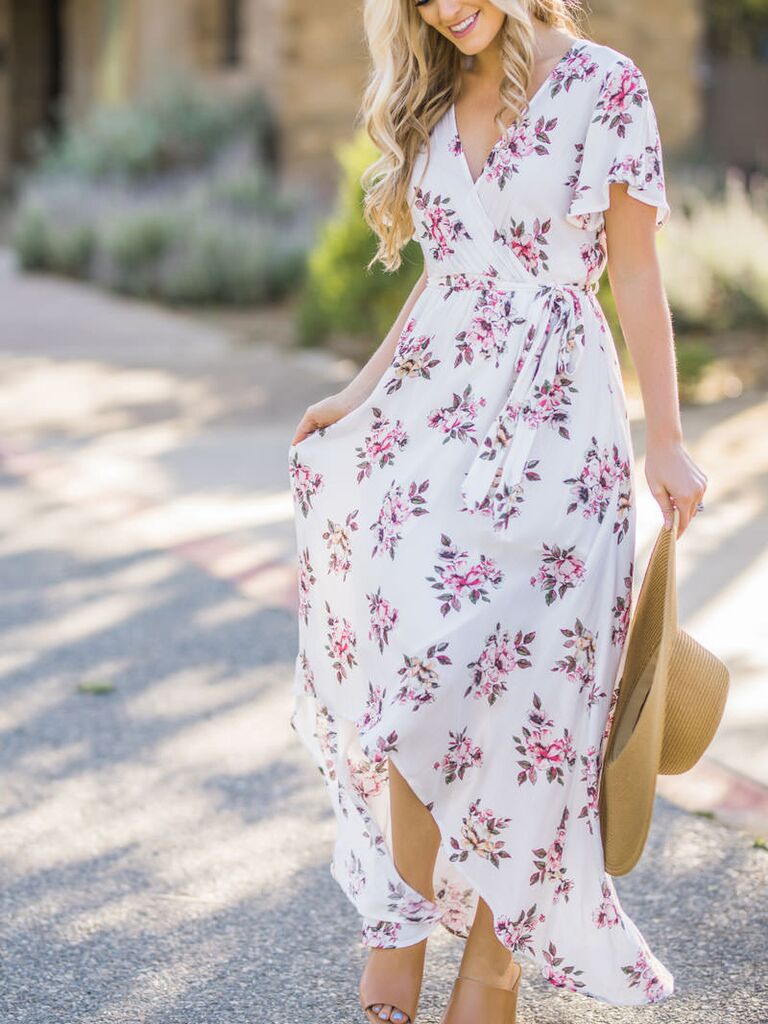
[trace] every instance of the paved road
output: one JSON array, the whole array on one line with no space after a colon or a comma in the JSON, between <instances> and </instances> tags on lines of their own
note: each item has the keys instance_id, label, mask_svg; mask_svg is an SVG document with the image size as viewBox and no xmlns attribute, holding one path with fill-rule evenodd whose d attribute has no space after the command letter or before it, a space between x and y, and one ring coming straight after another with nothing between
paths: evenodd
<instances>
[{"instance_id":1,"label":"paved road","mask_svg":"<svg viewBox=\"0 0 768 1024\"><path fill-rule=\"evenodd\" d=\"M301 407L350 369L325 357L280 355L285 318L265 316L261 345L239 348L221 328L115 301L78 287L41 279L19 282L7 271L0 278L0 456L0 682L0 939L2 1024L250 1024L359 1023L353 992L362 960L354 912L327 871L333 825L320 781L288 729L290 672L296 644L292 525L283 452ZM685 811L660 796L646 854L637 870L617 883L620 897L677 980L676 996L654 1008L627 1010L554 991L526 967L519 1016L521 1024L651 1021L767 1024L768 990L765 979L768 855L749 834ZM683 613L701 624L714 614L716 594L735 595L734 579L748 581L768 545L756 543L765 467L752 460L753 474L722 483L696 541L710 550L708 580L697 562L683 572ZM431 951L421 1024L436 1024L460 950L459 941L439 933ZM693 422L694 435L743 459L743 430L763 400L752 395L724 412L722 426ZM745 681L761 668L761 651L739 647ZM722 526L740 526L728 571ZM757 741L736 716L728 727L746 743Z\"/></svg>"}]
</instances>

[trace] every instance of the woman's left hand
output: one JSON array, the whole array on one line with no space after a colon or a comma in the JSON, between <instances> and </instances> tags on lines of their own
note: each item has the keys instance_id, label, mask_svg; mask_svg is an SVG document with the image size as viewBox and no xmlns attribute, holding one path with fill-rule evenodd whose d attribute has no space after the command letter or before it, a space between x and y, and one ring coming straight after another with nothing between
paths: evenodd
<instances>
[{"instance_id":1,"label":"woman's left hand","mask_svg":"<svg viewBox=\"0 0 768 1024\"><path fill-rule=\"evenodd\" d=\"M652 494L662 510L665 527L669 528L673 521L673 504L679 509L679 528L677 536L681 536L696 513L698 503L702 501L707 486L707 477L691 458L680 441L650 441L647 448L644 467L646 479Z\"/></svg>"}]
</instances>

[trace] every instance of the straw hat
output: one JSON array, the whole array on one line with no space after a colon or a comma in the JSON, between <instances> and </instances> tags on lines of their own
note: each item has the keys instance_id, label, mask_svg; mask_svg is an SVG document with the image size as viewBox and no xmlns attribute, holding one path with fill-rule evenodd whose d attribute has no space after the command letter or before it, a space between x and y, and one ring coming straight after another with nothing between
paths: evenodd
<instances>
[{"instance_id":1,"label":"straw hat","mask_svg":"<svg viewBox=\"0 0 768 1024\"><path fill-rule=\"evenodd\" d=\"M679 774L688 770L698 761L713 738L722 716L729 686L729 673L726 665L678 626L675 563L675 544L680 512L674 507L674 524L668 529L662 527L650 557L627 636L625 660L599 778L599 815L606 871L613 875L625 875L635 866L643 850L651 822L657 775Z\"/></svg>"}]
</instances>

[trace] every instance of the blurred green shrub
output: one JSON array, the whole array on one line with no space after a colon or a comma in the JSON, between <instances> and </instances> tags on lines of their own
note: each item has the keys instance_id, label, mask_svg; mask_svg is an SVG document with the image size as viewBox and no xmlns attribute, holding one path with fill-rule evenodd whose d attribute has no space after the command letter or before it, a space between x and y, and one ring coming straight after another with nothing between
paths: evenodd
<instances>
[{"instance_id":1,"label":"blurred green shrub","mask_svg":"<svg viewBox=\"0 0 768 1024\"><path fill-rule=\"evenodd\" d=\"M14 220L13 243L22 267L86 278L121 293L179 303L251 304L271 301L300 288L305 276L307 252L314 239L318 212L299 190L281 187L265 156L270 149L269 132L264 127L261 99L213 100L175 85L171 91L134 108L98 114L82 128L76 128L41 156L39 165L23 182Z\"/></svg>"},{"instance_id":2,"label":"blurred green shrub","mask_svg":"<svg viewBox=\"0 0 768 1024\"><path fill-rule=\"evenodd\" d=\"M715 357L715 351L711 342L703 338L690 338L683 336L676 339L676 358L679 393L682 401L689 401L695 396L696 388L706 369Z\"/></svg>"},{"instance_id":3,"label":"blurred green shrub","mask_svg":"<svg viewBox=\"0 0 768 1024\"><path fill-rule=\"evenodd\" d=\"M260 92L233 99L224 100L210 96L194 79L172 75L146 97L130 104L95 109L82 123L71 127L61 140L39 143L39 169L44 172L68 173L94 180L110 177L140 178L190 166L197 166L211 159L221 147L234 136L248 136L256 147L258 159L267 159L273 127L268 107Z\"/></svg>"},{"instance_id":4,"label":"blurred green shrub","mask_svg":"<svg viewBox=\"0 0 768 1024\"><path fill-rule=\"evenodd\" d=\"M323 224L317 243L309 255L306 283L301 295L297 313L299 341L305 345L318 345L333 332L364 339L372 352L391 327L423 267L420 245L410 241L402 252L403 264L397 273L388 273L377 263L370 271L365 268L376 250L376 239L362 217L363 194L360 179L365 168L376 159L376 149L365 132L359 129L349 142L338 145L334 153L341 168L341 178L335 213Z\"/></svg>"},{"instance_id":5,"label":"blurred green shrub","mask_svg":"<svg viewBox=\"0 0 768 1024\"><path fill-rule=\"evenodd\" d=\"M690 178L681 175L676 182L675 213L657 239L659 258L675 331L678 374L681 397L690 398L707 367L718 355L717 335L745 329L768 338L768 195L758 190L749 194L739 173L728 172L719 186L711 178L690 172ZM631 360L622 332L607 272L602 278L599 299L616 342L622 368L630 368Z\"/></svg>"}]
</instances>

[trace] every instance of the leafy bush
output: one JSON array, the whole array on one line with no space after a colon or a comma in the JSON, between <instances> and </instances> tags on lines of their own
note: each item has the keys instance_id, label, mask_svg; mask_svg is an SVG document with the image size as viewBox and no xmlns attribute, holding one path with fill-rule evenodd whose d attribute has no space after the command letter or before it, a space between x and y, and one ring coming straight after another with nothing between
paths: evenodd
<instances>
[{"instance_id":1,"label":"leafy bush","mask_svg":"<svg viewBox=\"0 0 768 1024\"><path fill-rule=\"evenodd\" d=\"M269 149L268 132L258 144L259 119L250 115L260 106L255 100L215 103L192 90L176 90L141 106L96 115L84 128L75 129L43 157L39 168L23 183L16 212L13 240L22 268L81 276L125 294L177 302L240 304L271 301L302 285L307 252L314 236L317 214L309 197L279 185L272 170L256 157Z\"/></svg>"},{"instance_id":2,"label":"leafy bush","mask_svg":"<svg viewBox=\"0 0 768 1024\"><path fill-rule=\"evenodd\" d=\"M248 136L257 148L256 159L266 159L270 144L270 136L274 129L266 104L260 93L226 102L209 97L192 79L174 77L138 103L95 109L84 122L69 129L63 139L41 145L39 167L41 172L66 173L93 180L120 177L135 179L168 172L183 167L198 166L213 158L222 145L235 136Z\"/></svg>"},{"instance_id":3,"label":"leafy bush","mask_svg":"<svg viewBox=\"0 0 768 1024\"><path fill-rule=\"evenodd\" d=\"M715 195L693 183L681 189L680 216L673 217L665 229L669 235L660 249L660 259L670 303L678 332L711 333L732 328L765 328L768 324L768 201L756 193L753 197L748 194L739 175L732 173L727 176L721 194Z\"/></svg>"},{"instance_id":4,"label":"leafy bush","mask_svg":"<svg viewBox=\"0 0 768 1024\"><path fill-rule=\"evenodd\" d=\"M403 266L395 273L389 273L378 264L369 271L365 268L376 250L375 237L363 219L360 177L363 171L376 157L376 150L365 132L360 129L348 143L337 146L335 154L342 171L336 211L324 224L317 243L309 255L307 278L298 309L298 331L300 342L306 345L317 345L333 332L366 339L372 351L391 327L422 269L421 249L415 241L408 243L403 253Z\"/></svg>"}]
</instances>

